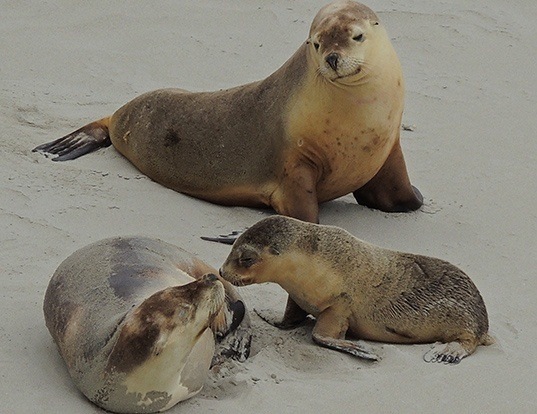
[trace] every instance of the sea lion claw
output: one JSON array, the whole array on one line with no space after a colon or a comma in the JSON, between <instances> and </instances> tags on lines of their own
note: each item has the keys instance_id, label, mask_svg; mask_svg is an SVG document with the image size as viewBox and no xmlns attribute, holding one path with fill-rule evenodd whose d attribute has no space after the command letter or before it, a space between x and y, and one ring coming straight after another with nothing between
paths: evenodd
<instances>
[{"instance_id":1,"label":"sea lion claw","mask_svg":"<svg viewBox=\"0 0 537 414\"><path fill-rule=\"evenodd\" d=\"M435 343L432 348L423 355L423 360L428 363L433 363L437 362L446 364L447 365L454 365L459 364L466 354L461 348L460 344L452 343L449 344Z\"/></svg>"},{"instance_id":2,"label":"sea lion claw","mask_svg":"<svg viewBox=\"0 0 537 414\"><path fill-rule=\"evenodd\" d=\"M236 359L240 362L244 362L248 358L250 354L252 335L251 331L248 327L240 326L222 339L218 347L219 349L218 355L224 357Z\"/></svg>"}]
</instances>

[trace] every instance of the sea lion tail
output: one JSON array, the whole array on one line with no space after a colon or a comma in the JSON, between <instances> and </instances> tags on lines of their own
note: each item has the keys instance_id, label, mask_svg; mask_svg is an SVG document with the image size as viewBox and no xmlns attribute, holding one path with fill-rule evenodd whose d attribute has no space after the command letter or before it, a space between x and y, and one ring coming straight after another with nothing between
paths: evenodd
<instances>
[{"instance_id":1,"label":"sea lion tail","mask_svg":"<svg viewBox=\"0 0 537 414\"><path fill-rule=\"evenodd\" d=\"M63 137L36 147L31 151L57 155L52 161L61 161L72 160L103 147L107 147L111 145L109 133L110 117L106 117L90 123Z\"/></svg>"}]
</instances>

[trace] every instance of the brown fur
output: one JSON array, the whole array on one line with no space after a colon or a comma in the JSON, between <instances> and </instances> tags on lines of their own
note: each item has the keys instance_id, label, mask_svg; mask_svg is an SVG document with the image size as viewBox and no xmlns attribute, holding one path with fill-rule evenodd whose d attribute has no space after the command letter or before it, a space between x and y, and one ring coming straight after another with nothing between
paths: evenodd
<instances>
[{"instance_id":1,"label":"brown fur","mask_svg":"<svg viewBox=\"0 0 537 414\"><path fill-rule=\"evenodd\" d=\"M209 302L215 310L205 324L198 328L199 334L212 324L211 320L217 312L221 314L221 308L223 304L223 295L220 297L204 288L202 283L190 283L186 285L168 288L154 294L142 302L123 325L116 343L108 361L108 369L123 372L128 372L140 365L153 355L158 355L161 349L157 340L166 332L171 332L179 323L186 325L192 323L199 306Z\"/></svg>"},{"instance_id":2,"label":"brown fur","mask_svg":"<svg viewBox=\"0 0 537 414\"><path fill-rule=\"evenodd\" d=\"M139 96L115 112L112 116L88 125L54 142L37 147L41 151L59 154L58 160L74 158L110 142L142 172L164 186L208 201L227 205L272 206L278 213L318 223L318 204L352 192L359 203L387 211L409 211L421 207L422 197L410 184L399 141L399 134L404 95L401 67L389 39L372 10L358 3L343 0L322 8L313 21L308 39L284 65L264 80L222 91L197 93L176 89L159 90ZM327 64L329 55L337 61L339 66L335 70ZM360 41L353 40L359 34L364 36Z\"/></svg>"},{"instance_id":3,"label":"brown fur","mask_svg":"<svg viewBox=\"0 0 537 414\"><path fill-rule=\"evenodd\" d=\"M174 384L187 391L186 398L198 392L208 371L214 349L214 336L207 327L224 340L219 345L219 352L242 359L248 356L250 336L248 318L244 316L244 307L241 298L230 284L215 276L216 270L180 248L156 239L140 237L120 237L99 241L75 252L60 265L51 280L45 294L44 311L46 324L78 388L94 403L109 410L119 412L153 412L162 409L183 391L174 391ZM159 363L170 369L170 373L159 378ZM156 392L152 405L147 402L148 390ZM179 384L167 378L178 374L182 375Z\"/></svg>"},{"instance_id":4,"label":"brown fur","mask_svg":"<svg viewBox=\"0 0 537 414\"><path fill-rule=\"evenodd\" d=\"M283 325L292 325L310 313L318 319L313 334L316 341L323 345L352 353L352 342L344 339L346 332L358 338L387 342L402 343L442 342L453 343L441 349L437 347L433 359L445 362L456 362L475 351L477 345L490 343L487 312L481 295L468 276L450 263L434 258L388 250L363 242L340 228L312 224L285 217L277 216L262 220L239 237L220 271L223 278L236 285L269 282L278 283L290 294Z\"/></svg>"}]
</instances>

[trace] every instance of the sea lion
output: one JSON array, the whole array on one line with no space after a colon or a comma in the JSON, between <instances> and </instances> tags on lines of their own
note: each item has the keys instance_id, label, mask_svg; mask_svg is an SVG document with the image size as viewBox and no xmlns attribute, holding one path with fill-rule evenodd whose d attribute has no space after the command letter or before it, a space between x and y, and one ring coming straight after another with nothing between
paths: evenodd
<instances>
[{"instance_id":1,"label":"sea lion","mask_svg":"<svg viewBox=\"0 0 537 414\"><path fill-rule=\"evenodd\" d=\"M404 94L404 82L400 63L384 27L371 9L354 1L338 1L322 8L313 20L308 38L285 64L264 80L222 91L194 93L178 89L163 89L141 95L120 108L113 115L91 123L58 140L38 146L34 150L58 155L56 161L70 160L110 143L143 173L155 181L174 190L218 204L248 206L271 206L277 213L318 223L318 204L353 192L358 203L388 212L416 211L422 204L423 196L410 184L400 144L400 133Z\"/></svg>"},{"instance_id":2,"label":"sea lion","mask_svg":"<svg viewBox=\"0 0 537 414\"><path fill-rule=\"evenodd\" d=\"M204 384L215 349L214 333L221 337L232 331L223 341L234 344L234 349L218 350L243 360L248 356L250 340L249 323L241 298L230 284L215 276L216 270L180 248L156 239L141 237L117 237L100 241L80 249L64 260L53 275L46 292L44 302L44 312L46 324L76 385L89 400L106 410L122 413L149 413L163 411L199 392Z\"/></svg>"},{"instance_id":3,"label":"sea lion","mask_svg":"<svg viewBox=\"0 0 537 414\"><path fill-rule=\"evenodd\" d=\"M488 317L484 302L477 288L465 273L453 265L440 259L385 249L359 240L341 228L313 224L282 216L273 216L258 222L238 238L220 271L222 277L237 286L268 282L275 282L288 292L290 299L280 327L291 327L304 320L309 313L317 318L313 331L313 340L320 345L369 359L378 359L375 354L354 341L345 339L346 332L357 338L392 343L422 343L439 341L424 358L428 362L458 363L461 359L473 353L478 345L492 343L488 330Z\"/></svg>"}]
</instances>

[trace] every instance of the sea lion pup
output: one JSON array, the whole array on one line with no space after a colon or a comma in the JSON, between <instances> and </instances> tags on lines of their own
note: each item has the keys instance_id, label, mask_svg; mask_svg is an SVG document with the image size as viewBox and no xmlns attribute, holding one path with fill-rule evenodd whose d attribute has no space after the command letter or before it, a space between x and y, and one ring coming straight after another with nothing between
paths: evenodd
<instances>
[{"instance_id":1,"label":"sea lion pup","mask_svg":"<svg viewBox=\"0 0 537 414\"><path fill-rule=\"evenodd\" d=\"M233 344L233 349L218 350L244 360L248 355L250 342L249 321L240 297L229 283L216 277L214 269L180 248L156 239L141 237L117 237L96 242L75 252L58 267L49 284L44 298L44 312L46 324L76 385L88 399L106 410L122 413L149 413L163 411L199 392L204 384L215 349L214 332L221 336L229 335L222 341Z\"/></svg>"},{"instance_id":2,"label":"sea lion pup","mask_svg":"<svg viewBox=\"0 0 537 414\"><path fill-rule=\"evenodd\" d=\"M38 146L34 150L58 155L57 161L73 159L102 146L112 145L143 173L155 181L174 190L218 204L245 206L271 206L277 213L318 223L318 204L353 192L358 203L388 212L416 211L422 204L422 196L410 183L400 145L400 132L404 95L403 77L400 63L384 28L373 11L361 4L351 1L338 1L322 8L313 20L308 38L284 65L264 80L226 90L197 93L176 89L158 90L141 95L119 109L111 116L89 124L58 140Z\"/></svg>"},{"instance_id":3,"label":"sea lion pup","mask_svg":"<svg viewBox=\"0 0 537 414\"><path fill-rule=\"evenodd\" d=\"M421 343L439 341L423 358L428 362L458 363L461 359L473 353L478 345L492 343L488 333L488 316L482 297L468 276L452 264L435 258L393 251L369 244L356 238L341 228L307 223L281 216L273 216L258 222L238 238L220 271L222 277L237 286L268 282L275 282L288 292L294 306L288 306L279 327L291 327L304 320L309 313L317 318L313 333L313 340L320 345L369 359L377 359L377 356L353 341L345 339L346 332L357 338L392 343Z\"/></svg>"}]
</instances>

